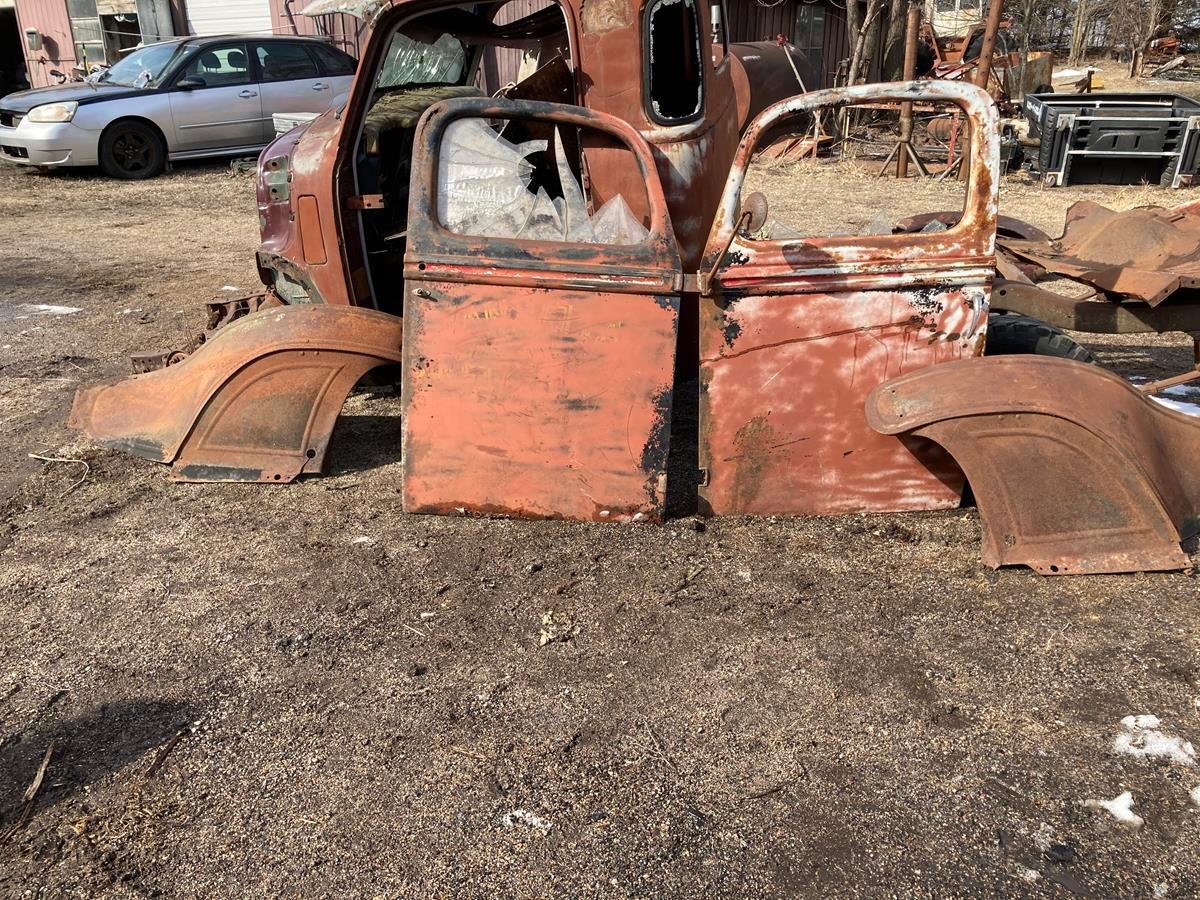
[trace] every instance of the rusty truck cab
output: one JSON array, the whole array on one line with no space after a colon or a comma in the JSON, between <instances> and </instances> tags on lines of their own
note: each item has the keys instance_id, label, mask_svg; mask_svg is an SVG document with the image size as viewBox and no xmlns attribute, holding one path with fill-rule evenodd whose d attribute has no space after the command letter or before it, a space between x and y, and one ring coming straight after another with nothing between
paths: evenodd
<instances>
[{"instance_id":1,"label":"rusty truck cab","mask_svg":"<svg viewBox=\"0 0 1200 900\"><path fill-rule=\"evenodd\" d=\"M417 1L388 3L374 16L356 80L345 107L277 140L261 154L259 199L263 243L257 258L264 283L288 303L316 302L356 305L398 313L402 262L406 247L408 184L414 127L422 111L439 99L485 95L479 86L504 52L521 55L516 77L497 92L503 98L561 103L609 114L631 125L651 147L685 268L699 262L746 110L735 95L733 71L737 65L720 33L713 42L709 6L696 0L611 0L553 3L517 19L508 1L465 7ZM635 198L644 192L635 168L602 141L590 144L583 135L583 158L572 162L598 204L615 195ZM632 210L647 225L649 209L644 203Z\"/></svg>"}]
</instances>

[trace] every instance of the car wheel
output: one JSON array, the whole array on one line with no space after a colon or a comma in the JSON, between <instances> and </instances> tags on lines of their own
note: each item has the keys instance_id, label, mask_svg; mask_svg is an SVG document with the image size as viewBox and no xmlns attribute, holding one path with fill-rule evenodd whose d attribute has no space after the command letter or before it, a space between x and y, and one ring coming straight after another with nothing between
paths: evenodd
<instances>
[{"instance_id":1,"label":"car wheel","mask_svg":"<svg viewBox=\"0 0 1200 900\"><path fill-rule=\"evenodd\" d=\"M155 177L164 170L166 162L166 150L163 140L156 130L147 124L135 121L113 123L102 135L99 150L99 160L102 171L110 177L133 180Z\"/></svg>"}]
</instances>

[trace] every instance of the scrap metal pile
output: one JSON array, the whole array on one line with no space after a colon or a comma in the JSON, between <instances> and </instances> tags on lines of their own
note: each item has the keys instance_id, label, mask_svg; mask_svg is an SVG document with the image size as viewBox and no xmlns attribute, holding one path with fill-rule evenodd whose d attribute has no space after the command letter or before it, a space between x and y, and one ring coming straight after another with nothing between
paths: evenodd
<instances>
[{"instance_id":1,"label":"scrap metal pile","mask_svg":"<svg viewBox=\"0 0 1200 900\"><path fill-rule=\"evenodd\" d=\"M288 296L215 330L196 351L174 366L80 389L71 421L100 444L170 464L177 480L281 483L323 471L335 420L349 391L370 370L399 366L402 394L403 508L409 512L500 515L592 521L662 521L678 409L699 406L694 508L703 515L814 515L954 508L969 481L983 520L985 563L1028 565L1048 575L1187 568L1181 544L1200 524L1200 420L1156 404L1129 383L1097 366L1033 356L983 357L991 303L1017 309L1020 290L1038 296L1029 267L1070 267L1116 294L1144 281L1137 272L1102 272L1087 255L1103 238L1085 221L1074 220L1060 242L1009 241L999 263L1013 278L995 286L999 148L997 111L989 95L973 85L938 80L864 85L768 99L736 91L737 56L726 66L706 66L709 7L689 0L651 1L645 15L620 0L583 5L557 27L546 9L501 27L456 9L409 18L415 2L382 4L363 59L397 59L375 43L427 41L438 65L471 39L577 55L555 64L571 103L463 96L432 101L414 128L380 135L376 151L361 139L379 80L360 72L346 109L265 151L259 198L265 241L257 259L265 286L285 285ZM749 161L784 128L806 129L822 109L925 103L955 104L967 131L965 208L946 228L887 234L763 237L769 198L742 194ZM1158 265L1191 290L1185 247L1172 244ZM649 52L670 33L681 39L669 73ZM1177 304L1159 278L1152 311ZM456 63L438 70L443 81L472 76Z\"/></svg>"}]
</instances>

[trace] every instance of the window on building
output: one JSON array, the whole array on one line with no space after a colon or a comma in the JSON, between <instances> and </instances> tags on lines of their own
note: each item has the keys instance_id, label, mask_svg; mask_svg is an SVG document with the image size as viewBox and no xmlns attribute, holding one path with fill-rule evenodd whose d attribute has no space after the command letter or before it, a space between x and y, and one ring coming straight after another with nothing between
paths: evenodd
<instances>
[{"instance_id":1,"label":"window on building","mask_svg":"<svg viewBox=\"0 0 1200 900\"><path fill-rule=\"evenodd\" d=\"M827 83L823 57L823 49L825 33L825 5L821 3L801 3L797 9L792 39L793 46L807 64L807 72L817 73L817 83L804 85L809 90L817 90Z\"/></svg>"},{"instance_id":2,"label":"window on building","mask_svg":"<svg viewBox=\"0 0 1200 900\"><path fill-rule=\"evenodd\" d=\"M85 58L88 66L106 63L102 30L96 0L68 0L68 9L77 62L82 66Z\"/></svg>"},{"instance_id":3,"label":"window on building","mask_svg":"<svg viewBox=\"0 0 1200 900\"><path fill-rule=\"evenodd\" d=\"M703 43L697 6L693 0L651 0L646 9L645 28L647 106L651 119L663 124L674 124L689 121L701 114L703 102Z\"/></svg>"}]
</instances>

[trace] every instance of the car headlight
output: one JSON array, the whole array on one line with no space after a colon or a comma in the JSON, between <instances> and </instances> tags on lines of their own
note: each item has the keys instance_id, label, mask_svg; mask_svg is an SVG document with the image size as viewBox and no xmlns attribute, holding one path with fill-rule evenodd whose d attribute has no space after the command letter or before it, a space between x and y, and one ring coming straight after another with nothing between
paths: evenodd
<instances>
[{"instance_id":1,"label":"car headlight","mask_svg":"<svg viewBox=\"0 0 1200 900\"><path fill-rule=\"evenodd\" d=\"M30 122L45 123L62 123L71 121L78 107L78 103L74 101L47 104L35 107L28 113L27 118Z\"/></svg>"}]
</instances>

